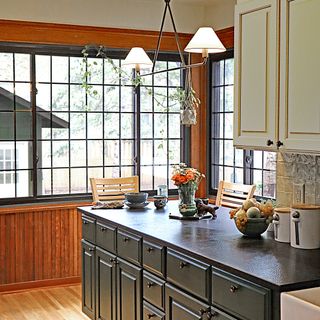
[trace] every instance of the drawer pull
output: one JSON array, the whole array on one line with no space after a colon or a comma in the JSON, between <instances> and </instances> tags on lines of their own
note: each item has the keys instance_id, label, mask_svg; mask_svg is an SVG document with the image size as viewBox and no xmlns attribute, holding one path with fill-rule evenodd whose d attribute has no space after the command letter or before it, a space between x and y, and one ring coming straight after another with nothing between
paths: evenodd
<instances>
[{"instance_id":1,"label":"drawer pull","mask_svg":"<svg viewBox=\"0 0 320 320\"><path fill-rule=\"evenodd\" d=\"M212 319L218 316L219 316L218 312L214 311L215 312L209 312L207 315L207 319Z\"/></svg>"},{"instance_id":2,"label":"drawer pull","mask_svg":"<svg viewBox=\"0 0 320 320\"><path fill-rule=\"evenodd\" d=\"M147 282L147 287L150 288L155 285L153 282Z\"/></svg>"},{"instance_id":3,"label":"drawer pull","mask_svg":"<svg viewBox=\"0 0 320 320\"><path fill-rule=\"evenodd\" d=\"M89 252L94 252L95 250L95 248L89 248Z\"/></svg>"},{"instance_id":4,"label":"drawer pull","mask_svg":"<svg viewBox=\"0 0 320 320\"><path fill-rule=\"evenodd\" d=\"M151 247L149 247L145 250L147 250L148 253L149 251L149 253L155 250Z\"/></svg>"},{"instance_id":5,"label":"drawer pull","mask_svg":"<svg viewBox=\"0 0 320 320\"><path fill-rule=\"evenodd\" d=\"M89 224L89 222L85 220L83 220L83 224L85 225Z\"/></svg>"},{"instance_id":6,"label":"drawer pull","mask_svg":"<svg viewBox=\"0 0 320 320\"><path fill-rule=\"evenodd\" d=\"M180 262L179 267L181 269L182 269L187 266L188 266L188 263L186 262Z\"/></svg>"},{"instance_id":7,"label":"drawer pull","mask_svg":"<svg viewBox=\"0 0 320 320\"><path fill-rule=\"evenodd\" d=\"M129 238L128 237L124 237L123 240L123 242L129 242Z\"/></svg>"},{"instance_id":8,"label":"drawer pull","mask_svg":"<svg viewBox=\"0 0 320 320\"><path fill-rule=\"evenodd\" d=\"M154 317L156 317L156 315L154 314L147 314L147 318L150 319Z\"/></svg>"},{"instance_id":9,"label":"drawer pull","mask_svg":"<svg viewBox=\"0 0 320 320\"><path fill-rule=\"evenodd\" d=\"M119 263L116 258L110 258L110 262L115 265L119 264Z\"/></svg>"},{"instance_id":10,"label":"drawer pull","mask_svg":"<svg viewBox=\"0 0 320 320\"><path fill-rule=\"evenodd\" d=\"M207 310L201 308L199 311L200 316L202 316L207 313Z\"/></svg>"},{"instance_id":11,"label":"drawer pull","mask_svg":"<svg viewBox=\"0 0 320 320\"><path fill-rule=\"evenodd\" d=\"M107 230L108 229L104 227L100 227L100 231L103 232Z\"/></svg>"},{"instance_id":12,"label":"drawer pull","mask_svg":"<svg viewBox=\"0 0 320 320\"><path fill-rule=\"evenodd\" d=\"M238 286L234 285L231 285L230 288L230 292L233 293L234 293L239 289Z\"/></svg>"}]
</instances>

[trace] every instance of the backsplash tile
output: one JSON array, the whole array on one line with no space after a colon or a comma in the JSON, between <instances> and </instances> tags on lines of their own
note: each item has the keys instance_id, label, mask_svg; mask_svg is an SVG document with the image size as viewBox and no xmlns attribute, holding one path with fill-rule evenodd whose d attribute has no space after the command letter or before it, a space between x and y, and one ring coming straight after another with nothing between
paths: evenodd
<instances>
[{"instance_id":1,"label":"backsplash tile","mask_svg":"<svg viewBox=\"0 0 320 320\"><path fill-rule=\"evenodd\" d=\"M300 154L280 153L279 151L277 161L277 206L290 206L294 201L293 184L305 184L305 203L312 204L320 204L320 156Z\"/></svg>"}]
</instances>

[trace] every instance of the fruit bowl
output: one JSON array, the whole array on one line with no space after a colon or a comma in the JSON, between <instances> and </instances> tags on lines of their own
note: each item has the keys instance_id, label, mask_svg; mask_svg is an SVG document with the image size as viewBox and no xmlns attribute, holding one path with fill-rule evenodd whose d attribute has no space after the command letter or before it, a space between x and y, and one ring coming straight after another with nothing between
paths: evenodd
<instances>
[{"instance_id":1,"label":"fruit bowl","mask_svg":"<svg viewBox=\"0 0 320 320\"><path fill-rule=\"evenodd\" d=\"M268 227L267 219L265 218L248 218L244 226L239 223L237 223L237 217L234 217L234 219L237 229L243 234L248 237L255 238L260 237L260 235L266 231Z\"/></svg>"}]
</instances>

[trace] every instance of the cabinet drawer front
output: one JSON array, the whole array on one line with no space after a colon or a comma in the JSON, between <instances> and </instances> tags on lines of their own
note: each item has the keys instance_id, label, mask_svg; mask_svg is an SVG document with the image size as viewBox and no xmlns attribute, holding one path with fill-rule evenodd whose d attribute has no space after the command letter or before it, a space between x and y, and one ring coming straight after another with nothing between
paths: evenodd
<instances>
[{"instance_id":1,"label":"cabinet drawer front","mask_svg":"<svg viewBox=\"0 0 320 320\"><path fill-rule=\"evenodd\" d=\"M92 218L84 215L82 215L82 238L93 243L95 243L95 219Z\"/></svg>"},{"instance_id":2,"label":"cabinet drawer front","mask_svg":"<svg viewBox=\"0 0 320 320\"><path fill-rule=\"evenodd\" d=\"M210 314L212 319L217 320L237 320L236 318L232 317L224 312L220 310L215 308L211 308L211 314Z\"/></svg>"},{"instance_id":3,"label":"cabinet drawer front","mask_svg":"<svg viewBox=\"0 0 320 320\"><path fill-rule=\"evenodd\" d=\"M269 310L270 304L270 291L264 288L226 273L214 270L212 276L212 303L231 313L249 320L265 320L270 319L270 314Z\"/></svg>"},{"instance_id":4,"label":"cabinet drawer front","mask_svg":"<svg viewBox=\"0 0 320 320\"><path fill-rule=\"evenodd\" d=\"M116 229L97 221L96 226L96 244L104 249L114 253L116 252Z\"/></svg>"},{"instance_id":5,"label":"cabinet drawer front","mask_svg":"<svg viewBox=\"0 0 320 320\"><path fill-rule=\"evenodd\" d=\"M123 258L128 260L134 263L141 264L141 258L142 242L142 238L125 232L121 231L118 230L117 235L117 243L118 255Z\"/></svg>"},{"instance_id":6,"label":"cabinet drawer front","mask_svg":"<svg viewBox=\"0 0 320 320\"><path fill-rule=\"evenodd\" d=\"M159 310L158 310L146 302L144 302L143 305L143 320L164 320L165 318L165 314Z\"/></svg>"},{"instance_id":7,"label":"cabinet drawer front","mask_svg":"<svg viewBox=\"0 0 320 320\"><path fill-rule=\"evenodd\" d=\"M165 276L164 268L165 264L165 247L156 245L149 242L144 241L143 244L143 261L144 267L162 276Z\"/></svg>"},{"instance_id":8,"label":"cabinet drawer front","mask_svg":"<svg viewBox=\"0 0 320 320\"><path fill-rule=\"evenodd\" d=\"M167 257L167 279L172 282L200 297L209 300L210 296L210 265L201 262L190 258L180 254L172 250L168 250Z\"/></svg>"},{"instance_id":9,"label":"cabinet drawer front","mask_svg":"<svg viewBox=\"0 0 320 320\"><path fill-rule=\"evenodd\" d=\"M143 276L143 289L144 299L148 301L159 308L164 309L164 287L165 281L162 280L144 271Z\"/></svg>"}]
</instances>

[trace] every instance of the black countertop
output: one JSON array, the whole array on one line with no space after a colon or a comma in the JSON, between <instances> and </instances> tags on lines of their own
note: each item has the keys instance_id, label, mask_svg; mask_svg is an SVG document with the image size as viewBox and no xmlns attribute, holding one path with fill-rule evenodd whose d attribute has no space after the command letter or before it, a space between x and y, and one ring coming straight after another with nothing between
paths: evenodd
<instances>
[{"instance_id":1,"label":"black countertop","mask_svg":"<svg viewBox=\"0 0 320 320\"><path fill-rule=\"evenodd\" d=\"M133 210L128 208L111 210L107 209L92 210L91 207L83 207L79 208L81 212L118 225L124 229L133 231L149 238L164 242L164 244L201 259L217 267L274 289L286 291L316 286L320 286L320 249L314 250L306 250L293 248L289 244L273 241L273 232L266 232L258 239L245 238L237 229L234 223L229 217L229 209L221 208L217 210L217 218L213 220L187 221L168 219L169 212L178 213L178 203L170 200L165 209L156 210L151 202L145 209Z\"/></svg>"}]
</instances>

